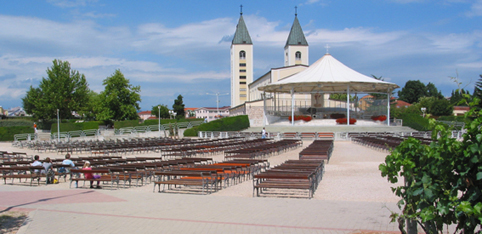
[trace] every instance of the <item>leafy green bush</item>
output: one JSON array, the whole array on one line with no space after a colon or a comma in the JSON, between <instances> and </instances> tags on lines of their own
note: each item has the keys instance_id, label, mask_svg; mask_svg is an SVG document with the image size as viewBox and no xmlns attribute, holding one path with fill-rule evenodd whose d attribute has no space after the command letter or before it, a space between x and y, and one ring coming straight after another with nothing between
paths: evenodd
<instances>
[{"instance_id":1,"label":"leafy green bush","mask_svg":"<svg viewBox=\"0 0 482 234\"><path fill-rule=\"evenodd\" d=\"M141 125L144 126L154 125L158 125L159 121L158 119L148 119L150 120L145 120ZM183 121L176 121L176 119L161 119L161 124L175 123L178 122L185 122ZM139 125L135 125L135 126L139 126Z\"/></svg>"},{"instance_id":2,"label":"leafy green bush","mask_svg":"<svg viewBox=\"0 0 482 234\"><path fill-rule=\"evenodd\" d=\"M198 126L194 127L193 127L185 130L183 134L185 135L183 136L190 137L194 137L198 136Z\"/></svg>"},{"instance_id":3,"label":"leafy green bush","mask_svg":"<svg viewBox=\"0 0 482 234\"><path fill-rule=\"evenodd\" d=\"M103 122L101 121L87 121L89 122L73 123L68 122L66 123L60 123L60 131L63 132L76 131L80 130L97 129L100 127L98 126L103 124ZM57 132L57 123L52 123L51 127L51 131L52 133Z\"/></svg>"},{"instance_id":4,"label":"leafy green bush","mask_svg":"<svg viewBox=\"0 0 482 234\"><path fill-rule=\"evenodd\" d=\"M119 128L132 127L141 126L158 125L160 120L156 119L149 119L141 123L139 120L135 120L119 121L114 122L114 128L119 129ZM182 119L178 120L174 119L161 119L161 124L166 124L179 122L203 121L202 120L204 119Z\"/></svg>"},{"instance_id":5,"label":"leafy green bush","mask_svg":"<svg viewBox=\"0 0 482 234\"><path fill-rule=\"evenodd\" d=\"M33 128L33 125L34 121L25 119L7 119L3 120L0 120L0 127L5 127L22 126L29 126Z\"/></svg>"},{"instance_id":6,"label":"leafy green bush","mask_svg":"<svg viewBox=\"0 0 482 234\"><path fill-rule=\"evenodd\" d=\"M185 130L184 132L184 136L197 136L199 131L237 131L249 128L249 120L247 115L242 115L240 116L228 117L212 121L208 123L205 123L193 128Z\"/></svg>"},{"instance_id":7,"label":"leafy green bush","mask_svg":"<svg viewBox=\"0 0 482 234\"><path fill-rule=\"evenodd\" d=\"M140 126L139 125L139 120L126 120L124 121L115 121L114 124L114 128L117 129L128 127Z\"/></svg>"},{"instance_id":8,"label":"leafy green bush","mask_svg":"<svg viewBox=\"0 0 482 234\"><path fill-rule=\"evenodd\" d=\"M15 126L11 127L0 127L0 141L12 141L14 140L14 136L15 134L34 133L34 130L32 126Z\"/></svg>"},{"instance_id":9,"label":"leafy green bush","mask_svg":"<svg viewBox=\"0 0 482 234\"><path fill-rule=\"evenodd\" d=\"M429 120L417 114L409 113L402 113L400 116L400 117L403 121L403 125L414 129L418 131L429 131L430 129L429 124Z\"/></svg>"},{"instance_id":10,"label":"leafy green bush","mask_svg":"<svg viewBox=\"0 0 482 234\"><path fill-rule=\"evenodd\" d=\"M465 120L466 120L464 116L456 116L450 115L448 116L441 116L436 120L443 121L452 121L461 122L465 122Z\"/></svg>"}]
</instances>

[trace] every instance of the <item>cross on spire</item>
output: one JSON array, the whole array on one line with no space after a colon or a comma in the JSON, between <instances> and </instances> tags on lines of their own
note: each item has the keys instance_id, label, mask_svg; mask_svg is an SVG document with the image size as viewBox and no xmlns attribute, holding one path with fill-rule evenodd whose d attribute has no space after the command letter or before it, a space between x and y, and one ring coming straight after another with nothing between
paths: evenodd
<instances>
[{"instance_id":1,"label":"cross on spire","mask_svg":"<svg viewBox=\"0 0 482 234\"><path fill-rule=\"evenodd\" d=\"M243 13L242 11L243 5L240 5L240 15L244 14Z\"/></svg>"},{"instance_id":2,"label":"cross on spire","mask_svg":"<svg viewBox=\"0 0 482 234\"><path fill-rule=\"evenodd\" d=\"M297 6L295 6L295 16L297 16Z\"/></svg>"},{"instance_id":3,"label":"cross on spire","mask_svg":"<svg viewBox=\"0 0 482 234\"><path fill-rule=\"evenodd\" d=\"M327 43L325 46L326 50L326 54L329 54L329 48L331 48Z\"/></svg>"}]
</instances>

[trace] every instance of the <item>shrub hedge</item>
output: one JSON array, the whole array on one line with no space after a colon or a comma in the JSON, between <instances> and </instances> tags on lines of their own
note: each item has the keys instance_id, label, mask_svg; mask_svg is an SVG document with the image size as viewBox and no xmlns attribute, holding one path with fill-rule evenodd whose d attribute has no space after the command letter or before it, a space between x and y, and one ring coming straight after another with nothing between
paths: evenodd
<instances>
[{"instance_id":1,"label":"shrub hedge","mask_svg":"<svg viewBox=\"0 0 482 234\"><path fill-rule=\"evenodd\" d=\"M403 121L403 125L406 126L410 127L418 131L428 131L430 130L429 123L428 119L424 118L418 114L410 113L402 113L400 116L400 117Z\"/></svg>"},{"instance_id":2,"label":"shrub hedge","mask_svg":"<svg viewBox=\"0 0 482 234\"><path fill-rule=\"evenodd\" d=\"M141 122L141 120L136 120L118 121L114 122L114 128L118 129L121 128L130 127L143 126L156 125L160 122L159 121L158 119L151 119L147 120L143 121L145 122ZM204 119L182 119L178 120L174 119L161 119L161 124L166 124L180 122L203 121L202 120Z\"/></svg>"},{"instance_id":3,"label":"shrub hedge","mask_svg":"<svg viewBox=\"0 0 482 234\"><path fill-rule=\"evenodd\" d=\"M15 134L34 133L34 130L32 126L14 126L10 127L0 127L0 141L12 141L14 140L14 136Z\"/></svg>"},{"instance_id":4,"label":"shrub hedge","mask_svg":"<svg viewBox=\"0 0 482 234\"><path fill-rule=\"evenodd\" d=\"M240 116L228 117L216 120L206 123L200 125L184 131L184 136L198 136L198 131L237 131L249 128L249 120L247 115L242 115Z\"/></svg>"},{"instance_id":5,"label":"shrub hedge","mask_svg":"<svg viewBox=\"0 0 482 234\"><path fill-rule=\"evenodd\" d=\"M100 127L98 126L103 124L103 122L101 121L87 121L89 122L74 123L68 122L64 123L60 123L60 132L76 131L80 130L97 129ZM56 133L57 131L57 123L52 123L51 128L51 133Z\"/></svg>"},{"instance_id":6,"label":"shrub hedge","mask_svg":"<svg viewBox=\"0 0 482 234\"><path fill-rule=\"evenodd\" d=\"M0 127L5 127L22 126L28 126L33 128L33 125L34 121L26 119L7 119L3 120L0 120Z\"/></svg>"}]
</instances>

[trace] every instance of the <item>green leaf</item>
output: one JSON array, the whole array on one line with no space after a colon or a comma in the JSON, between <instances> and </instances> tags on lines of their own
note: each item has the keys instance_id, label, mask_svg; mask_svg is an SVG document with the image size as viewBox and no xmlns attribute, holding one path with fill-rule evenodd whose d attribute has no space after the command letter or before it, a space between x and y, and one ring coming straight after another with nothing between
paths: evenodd
<instances>
[{"instance_id":1,"label":"green leaf","mask_svg":"<svg viewBox=\"0 0 482 234\"><path fill-rule=\"evenodd\" d=\"M476 180L481 180L482 178L482 172L478 172L476 176Z\"/></svg>"},{"instance_id":2,"label":"green leaf","mask_svg":"<svg viewBox=\"0 0 482 234\"><path fill-rule=\"evenodd\" d=\"M423 188L420 188L418 189L413 192L413 196L417 196L421 194L424 190Z\"/></svg>"}]
</instances>

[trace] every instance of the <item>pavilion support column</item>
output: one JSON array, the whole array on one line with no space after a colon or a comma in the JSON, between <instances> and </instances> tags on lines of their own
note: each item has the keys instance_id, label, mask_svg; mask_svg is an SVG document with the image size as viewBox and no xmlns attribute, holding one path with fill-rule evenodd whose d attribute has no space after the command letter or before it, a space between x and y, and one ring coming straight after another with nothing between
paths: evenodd
<instances>
[{"instance_id":1,"label":"pavilion support column","mask_svg":"<svg viewBox=\"0 0 482 234\"><path fill-rule=\"evenodd\" d=\"M294 88L292 88L290 92L291 94L291 118L292 126L294 126Z\"/></svg>"},{"instance_id":2,"label":"pavilion support column","mask_svg":"<svg viewBox=\"0 0 482 234\"><path fill-rule=\"evenodd\" d=\"M347 125L350 125L350 112L349 108L350 102L350 88L348 84L347 87L347 107L346 105L347 111Z\"/></svg>"},{"instance_id":3,"label":"pavilion support column","mask_svg":"<svg viewBox=\"0 0 482 234\"><path fill-rule=\"evenodd\" d=\"M263 127L266 126L267 122L268 123L267 119L266 108L266 93L264 90L262 95L263 99Z\"/></svg>"},{"instance_id":4,"label":"pavilion support column","mask_svg":"<svg viewBox=\"0 0 482 234\"><path fill-rule=\"evenodd\" d=\"M387 90L387 126L390 126L390 90Z\"/></svg>"}]
</instances>

